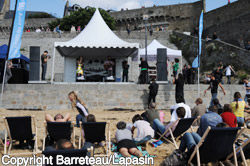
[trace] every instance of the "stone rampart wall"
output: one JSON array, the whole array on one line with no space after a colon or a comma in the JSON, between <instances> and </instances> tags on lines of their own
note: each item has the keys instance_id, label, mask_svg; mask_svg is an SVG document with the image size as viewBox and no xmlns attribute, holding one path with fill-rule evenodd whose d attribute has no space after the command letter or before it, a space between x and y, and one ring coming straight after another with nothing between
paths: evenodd
<instances>
[{"instance_id":1,"label":"stone rampart wall","mask_svg":"<svg viewBox=\"0 0 250 166\"><path fill-rule=\"evenodd\" d=\"M126 84L93 84L87 84L29 84L25 85L11 84L6 85L3 98L3 108L10 109L28 109L59 110L70 109L71 107L67 94L71 91L76 91L80 98L85 101L89 109L112 109L117 108L139 110L147 107L148 91L148 85ZM157 97L156 98L158 109L168 109L171 105L175 104L175 85L170 84L168 85L160 85ZM228 103L232 101L234 92L238 91L241 92L242 96L245 95L244 89L239 85L224 85L226 92L226 97L219 89L218 97L222 104ZM194 102L198 95L197 85L185 85L184 92L186 103L192 107L194 106ZM209 85L201 85L201 91L200 95L203 100L205 105L208 106L211 96L210 91L204 96L204 91Z\"/></svg>"}]
</instances>

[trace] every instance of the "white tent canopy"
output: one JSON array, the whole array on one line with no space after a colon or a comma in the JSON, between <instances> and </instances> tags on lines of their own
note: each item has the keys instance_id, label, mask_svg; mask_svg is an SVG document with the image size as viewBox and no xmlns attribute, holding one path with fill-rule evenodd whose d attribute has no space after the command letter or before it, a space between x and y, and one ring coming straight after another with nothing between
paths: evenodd
<instances>
[{"instance_id":1,"label":"white tent canopy","mask_svg":"<svg viewBox=\"0 0 250 166\"><path fill-rule=\"evenodd\" d=\"M139 43L129 43L121 39L115 35L105 22L102 17L98 9L96 9L95 13L88 24L80 34L74 38L66 42L55 42L54 45L58 51L62 56L73 56L78 57L76 56L90 57L88 56L95 57L102 57L115 55L115 57L127 57L136 51L139 47Z\"/></svg>"},{"instance_id":2,"label":"white tent canopy","mask_svg":"<svg viewBox=\"0 0 250 166\"><path fill-rule=\"evenodd\" d=\"M64 75L72 75L76 68L74 62L72 58L75 58L81 56L84 58L89 58L94 59L105 58L109 56L116 59L120 58L124 58L130 56L136 56L138 53L139 43L129 43L121 39L115 35L105 22L97 8L94 14L88 24L80 34L74 38L66 42L55 42L54 45L53 63L52 72L51 82L53 82L54 73L55 51L55 47L60 54L60 55L65 57L65 66L64 72L65 71ZM72 72L69 74L68 69Z\"/></svg>"},{"instance_id":3,"label":"white tent canopy","mask_svg":"<svg viewBox=\"0 0 250 166\"><path fill-rule=\"evenodd\" d=\"M182 52L181 50L177 50L171 49L163 45L156 40L154 39L147 47L147 55L157 55L157 49L159 48L163 48L167 49L167 57L171 60L175 59L176 58L181 58L182 56ZM139 49L139 55L141 56L145 56L145 48L141 49Z\"/></svg>"}]
</instances>

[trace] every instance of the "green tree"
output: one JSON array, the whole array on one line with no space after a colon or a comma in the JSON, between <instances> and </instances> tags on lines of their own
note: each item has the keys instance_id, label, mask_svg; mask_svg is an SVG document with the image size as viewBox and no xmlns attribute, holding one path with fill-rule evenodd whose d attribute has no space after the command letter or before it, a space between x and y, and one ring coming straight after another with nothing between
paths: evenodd
<instances>
[{"instance_id":1,"label":"green tree","mask_svg":"<svg viewBox=\"0 0 250 166\"><path fill-rule=\"evenodd\" d=\"M28 17L28 19L37 18L56 18L52 15L47 13L37 13L33 14L30 14Z\"/></svg>"},{"instance_id":2,"label":"green tree","mask_svg":"<svg viewBox=\"0 0 250 166\"><path fill-rule=\"evenodd\" d=\"M54 29L56 26L60 24L60 29L64 31L70 31L72 25L76 27L79 26L82 28L86 26L92 17L96 9L92 7L85 7L87 8L82 8L77 11L71 12L72 13L68 16L63 17L65 18L59 19L58 19L49 23L49 25L50 29ZM102 9L99 9L100 13L107 24L111 30L114 30L115 28L115 22L114 18L110 16L108 12Z\"/></svg>"}]
</instances>

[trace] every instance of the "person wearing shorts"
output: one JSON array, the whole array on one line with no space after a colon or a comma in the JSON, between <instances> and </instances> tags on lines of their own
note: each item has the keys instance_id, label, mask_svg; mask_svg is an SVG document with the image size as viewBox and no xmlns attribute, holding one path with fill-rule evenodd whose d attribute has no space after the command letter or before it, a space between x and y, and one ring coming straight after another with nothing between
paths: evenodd
<instances>
[{"instance_id":1,"label":"person wearing shorts","mask_svg":"<svg viewBox=\"0 0 250 166\"><path fill-rule=\"evenodd\" d=\"M115 137L118 144L117 143L117 148L118 152L119 152L125 157L131 157L131 155L134 155L138 157L142 157L142 153L138 150L132 138L132 132L130 130L126 129L126 123L122 121L118 122L116 126L117 126L117 130L115 134Z\"/></svg>"}]
</instances>

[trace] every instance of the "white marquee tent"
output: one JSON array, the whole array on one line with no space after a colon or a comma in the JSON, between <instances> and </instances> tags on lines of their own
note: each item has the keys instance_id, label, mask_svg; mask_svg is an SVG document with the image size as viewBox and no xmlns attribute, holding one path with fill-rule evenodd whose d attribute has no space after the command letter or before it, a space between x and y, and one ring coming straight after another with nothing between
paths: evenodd
<instances>
[{"instance_id":1,"label":"white marquee tent","mask_svg":"<svg viewBox=\"0 0 250 166\"><path fill-rule=\"evenodd\" d=\"M163 48L167 49L167 57L171 60L175 59L176 58L181 58L182 56L182 52L181 50L177 50L171 49L163 45L156 40L154 39L147 47L147 55L152 55L156 56L157 54L157 49L159 48ZM145 48L141 49L139 49L139 55L141 56L145 56Z\"/></svg>"},{"instance_id":2,"label":"white marquee tent","mask_svg":"<svg viewBox=\"0 0 250 166\"><path fill-rule=\"evenodd\" d=\"M72 39L66 42L54 42L54 48L53 61L51 82L53 82L54 73L55 53L55 49L65 58L64 71L64 82L74 82L76 73L76 58L80 56L84 58L106 58L110 56L115 59L124 58L129 56L138 54L139 43L129 43L117 37L104 21L98 9L97 8L89 23L79 35Z\"/></svg>"}]
</instances>

